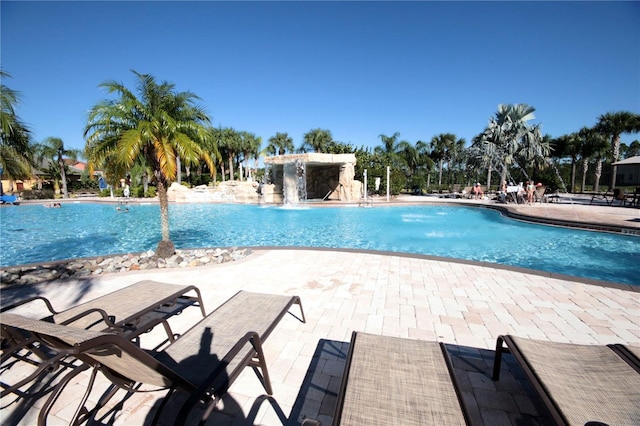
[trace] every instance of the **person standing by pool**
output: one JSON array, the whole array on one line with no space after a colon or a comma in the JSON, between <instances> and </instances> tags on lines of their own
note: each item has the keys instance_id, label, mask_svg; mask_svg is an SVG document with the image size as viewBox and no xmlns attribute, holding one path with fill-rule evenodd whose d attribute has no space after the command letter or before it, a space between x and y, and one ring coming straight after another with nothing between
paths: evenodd
<instances>
[{"instance_id":1,"label":"person standing by pool","mask_svg":"<svg viewBox=\"0 0 640 426\"><path fill-rule=\"evenodd\" d=\"M483 191L479 183L476 183L475 187L474 188L475 199L483 199L484 195Z\"/></svg>"},{"instance_id":2,"label":"person standing by pool","mask_svg":"<svg viewBox=\"0 0 640 426\"><path fill-rule=\"evenodd\" d=\"M534 201L535 185L533 181L526 181L526 185L527 203L531 205Z\"/></svg>"},{"instance_id":3,"label":"person standing by pool","mask_svg":"<svg viewBox=\"0 0 640 426\"><path fill-rule=\"evenodd\" d=\"M506 203L507 201L507 183L506 181L502 181L500 189L498 196L499 196L499 201L502 203Z\"/></svg>"}]
</instances>

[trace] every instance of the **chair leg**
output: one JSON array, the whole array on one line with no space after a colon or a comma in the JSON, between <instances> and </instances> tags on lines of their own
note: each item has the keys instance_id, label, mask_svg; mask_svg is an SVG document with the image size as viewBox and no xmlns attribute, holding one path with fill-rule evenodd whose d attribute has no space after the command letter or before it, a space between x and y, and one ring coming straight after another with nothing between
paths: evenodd
<instances>
[{"instance_id":1,"label":"chair leg","mask_svg":"<svg viewBox=\"0 0 640 426\"><path fill-rule=\"evenodd\" d=\"M508 352L508 348L505 348L503 344L504 340L503 336L499 336L497 339L496 346L493 371L492 380L497 381L499 380L500 371L501 367L502 355L504 352Z\"/></svg>"},{"instance_id":2,"label":"chair leg","mask_svg":"<svg viewBox=\"0 0 640 426\"><path fill-rule=\"evenodd\" d=\"M77 367L63 378L54 388L50 396L44 404L39 413L38 418L38 426L46 426L46 419L53 406L69 382L77 375L89 368L90 367L84 364ZM93 383L97 370L93 369L91 383ZM86 393L90 392L90 388L88 388Z\"/></svg>"},{"instance_id":3,"label":"chair leg","mask_svg":"<svg viewBox=\"0 0 640 426\"><path fill-rule=\"evenodd\" d=\"M255 357L253 357L257 359L251 361L252 365L260 368L263 378L265 389L268 395L273 395L273 390L271 384L269 375L264 354L259 337L255 336L257 337L251 339L251 342L255 350Z\"/></svg>"}]
</instances>

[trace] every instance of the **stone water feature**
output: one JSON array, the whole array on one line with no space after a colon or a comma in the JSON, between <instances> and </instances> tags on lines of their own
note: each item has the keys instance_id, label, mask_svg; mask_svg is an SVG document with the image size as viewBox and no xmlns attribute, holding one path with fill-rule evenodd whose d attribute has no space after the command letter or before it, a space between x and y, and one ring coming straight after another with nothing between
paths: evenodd
<instances>
[{"instance_id":1,"label":"stone water feature","mask_svg":"<svg viewBox=\"0 0 640 426\"><path fill-rule=\"evenodd\" d=\"M362 183L354 179L356 158L354 154L336 154L306 153L304 154L291 154L268 157L264 159L265 166L270 170L270 180L263 185L263 190L269 190L272 184L272 191L271 196L272 202L293 205L306 201L318 200L351 201L360 199L362 192ZM265 202L267 202L265 193Z\"/></svg>"},{"instance_id":2,"label":"stone water feature","mask_svg":"<svg viewBox=\"0 0 640 426\"><path fill-rule=\"evenodd\" d=\"M211 202L230 203L298 205L307 201L357 201L361 198L363 186L361 182L354 179L356 158L354 154L333 154L307 153L275 156L264 158L265 168L265 177L263 182L249 181L233 181L219 182L214 185L205 185L189 188L174 182L167 191L169 201L177 203Z\"/></svg>"}]
</instances>

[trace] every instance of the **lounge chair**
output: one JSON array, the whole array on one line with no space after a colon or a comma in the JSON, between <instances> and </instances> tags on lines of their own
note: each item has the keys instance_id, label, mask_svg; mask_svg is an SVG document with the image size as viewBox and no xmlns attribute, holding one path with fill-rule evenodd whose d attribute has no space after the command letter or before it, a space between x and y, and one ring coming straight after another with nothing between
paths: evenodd
<instances>
[{"instance_id":1,"label":"lounge chair","mask_svg":"<svg viewBox=\"0 0 640 426\"><path fill-rule=\"evenodd\" d=\"M117 387L130 391L137 391L140 384L150 385L157 390L169 390L158 410L152 423L156 423L164 407L175 390L186 391L190 396L174 420L174 424L184 424L192 408L200 401L208 404L200 422L205 422L218 401L246 366L260 368L263 384L268 394L273 393L262 348L263 343L294 303L300 306L301 321L305 322L300 297L262 294L240 291L160 352L148 352L135 345L128 339L116 333L80 329L27 318L18 315L5 313L0 318L1 324L27 331L43 341L48 346L76 357L93 370L86 392L71 423L81 422L101 407L89 410L84 406L91 392L95 376L99 370ZM82 369L77 369L70 373L59 383L43 406L39 416L39 424L44 424L51 407L65 387Z\"/></svg>"},{"instance_id":2,"label":"lounge chair","mask_svg":"<svg viewBox=\"0 0 640 426\"><path fill-rule=\"evenodd\" d=\"M456 386L450 359L443 343L374 335L355 331L352 336L341 387L337 403L333 424L346 426L353 425L385 425L400 424L404 426L419 425L465 425L468 418Z\"/></svg>"},{"instance_id":3,"label":"lounge chair","mask_svg":"<svg viewBox=\"0 0 640 426\"><path fill-rule=\"evenodd\" d=\"M206 313L199 289L192 285L184 286L145 280L60 312L56 311L49 300L40 296L32 297L1 308L0 313L10 312L20 307L29 309L36 316L44 321L67 325L77 328L99 330L116 330L130 338L134 338L160 324L165 328L168 340L173 341L174 335L167 321L170 316L180 313L187 307L193 305L199 306L203 317ZM1 359L2 366L12 357L33 364L36 368L29 376L11 385L3 384L2 396L15 391L44 372L57 368L59 362L66 354L53 351L45 347L39 347L39 342L35 337L13 329L5 325L1 329L3 347ZM38 359L28 356L32 352ZM47 311L41 308L42 303Z\"/></svg>"},{"instance_id":4,"label":"lounge chair","mask_svg":"<svg viewBox=\"0 0 640 426\"><path fill-rule=\"evenodd\" d=\"M591 199L590 204L594 204L592 203L597 200L598 201L603 200L607 205L611 204L612 199L611 201L610 199L612 196L611 190L609 189L605 192L601 192L595 193L593 194Z\"/></svg>"},{"instance_id":5,"label":"lounge chair","mask_svg":"<svg viewBox=\"0 0 640 426\"><path fill-rule=\"evenodd\" d=\"M17 196L13 195L3 195L1 196L0 197L0 204L9 204L13 205L18 204L19 200Z\"/></svg>"},{"instance_id":6,"label":"lounge chair","mask_svg":"<svg viewBox=\"0 0 640 426\"><path fill-rule=\"evenodd\" d=\"M536 187L534 194L534 202L537 202L541 204L543 202L548 202L548 198L545 194L546 190L546 186L542 185L543 186Z\"/></svg>"},{"instance_id":7,"label":"lounge chair","mask_svg":"<svg viewBox=\"0 0 640 426\"><path fill-rule=\"evenodd\" d=\"M609 205L612 206L614 205L614 202L618 201L619 202L619 206L624 206L626 201L626 195L623 189L617 188L616 187L613 191L613 195L609 202Z\"/></svg>"},{"instance_id":8,"label":"lounge chair","mask_svg":"<svg viewBox=\"0 0 640 426\"><path fill-rule=\"evenodd\" d=\"M640 348L620 345L583 345L548 342L506 335L498 337L494 364L493 379L498 381L503 353L510 352L522 368L548 409L554 422L559 425L640 425Z\"/></svg>"}]
</instances>

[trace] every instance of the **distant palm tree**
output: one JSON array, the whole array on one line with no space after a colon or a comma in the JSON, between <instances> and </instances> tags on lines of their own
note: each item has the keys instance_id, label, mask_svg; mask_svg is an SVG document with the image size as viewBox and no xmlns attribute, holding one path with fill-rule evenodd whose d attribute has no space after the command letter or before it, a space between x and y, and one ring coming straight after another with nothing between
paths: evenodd
<instances>
[{"instance_id":1,"label":"distant palm tree","mask_svg":"<svg viewBox=\"0 0 640 426\"><path fill-rule=\"evenodd\" d=\"M99 85L112 93L116 93L119 97L114 100L105 100L95 105L90 111L88 121L84 131L86 142L84 153L87 159L90 172L108 162L116 164L122 169L130 169L141 156L151 169L157 186L160 207L162 239L158 244L156 255L163 258L171 256L175 251L175 245L170 241L167 187L177 176L177 155L186 165L197 164L202 158L212 170L213 166L210 156L203 147L207 132L203 124L211 122L205 111L194 103L199 97L190 92L175 92L175 84L167 82L157 83L153 76L133 71L138 81L137 87L138 97L122 84L114 81L107 81Z\"/></svg>"},{"instance_id":2,"label":"distant palm tree","mask_svg":"<svg viewBox=\"0 0 640 426\"><path fill-rule=\"evenodd\" d=\"M266 148L266 152L271 155L283 155L289 152L293 152L295 148L292 138L286 133L277 132L275 135L269 138L267 147Z\"/></svg>"},{"instance_id":3,"label":"distant palm tree","mask_svg":"<svg viewBox=\"0 0 640 426\"><path fill-rule=\"evenodd\" d=\"M298 151L303 152L307 152L310 150L319 153L325 152L327 147L333 140L331 132L329 130L318 128L311 130L303 135L303 143Z\"/></svg>"},{"instance_id":4,"label":"distant palm tree","mask_svg":"<svg viewBox=\"0 0 640 426\"><path fill-rule=\"evenodd\" d=\"M38 163L41 163L43 159L47 159L53 163L57 164L57 173L59 174L61 181L63 199L69 197L68 193L66 173L66 165L64 161L64 156L74 161L76 161L81 152L80 150L74 149L65 149L62 139L55 137L47 137L42 143L35 146L36 154L37 152Z\"/></svg>"},{"instance_id":5,"label":"distant palm tree","mask_svg":"<svg viewBox=\"0 0 640 426\"><path fill-rule=\"evenodd\" d=\"M604 136L592 128L584 127L577 133L581 141L579 154L581 158L583 172L581 184L581 192L585 192L586 179L588 172L589 164L591 160L596 159L596 169L597 169L599 165L601 173L601 157L608 152L608 142L605 136ZM598 170L596 170L596 177L599 180ZM596 188L598 185L596 182Z\"/></svg>"},{"instance_id":6,"label":"distant palm tree","mask_svg":"<svg viewBox=\"0 0 640 426\"><path fill-rule=\"evenodd\" d=\"M577 132L564 135L554 139L551 142L554 147L554 155L559 158L568 157L571 159L571 172L569 192L573 192L575 187L575 180L578 158L580 154L582 141Z\"/></svg>"},{"instance_id":7,"label":"distant palm tree","mask_svg":"<svg viewBox=\"0 0 640 426\"><path fill-rule=\"evenodd\" d=\"M456 144L456 135L449 133L445 134L441 134L433 137L431 141L432 153L432 158L439 163L439 173L438 186L442 186L442 177L444 162L449 160Z\"/></svg>"},{"instance_id":8,"label":"distant palm tree","mask_svg":"<svg viewBox=\"0 0 640 426\"><path fill-rule=\"evenodd\" d=\"M241 151L243 155L244 169L247 178L251 178L251 169L249 165L249 159L254 158L259 152L262 141L262 137L258 137L254 134L249 132L244 131L240 133L241 137Z\"/></svg>"},{"instance_id":9,"label":"distant palm tree","mask_svg":"<svg viewBox=\"0 0 640 426\"><path fill-rule=\"evenodd\" d=\"M601 133L607 135L611 138L611 145L612 163L617 162L619 158L620 146L620 137L622 133L631 133L640 132L640 115L626 111L609 112L600 116L596 129ZM611 173L610 189L615 188L615 184L617 171L617 166L613 165Z\"/></svg>"},{"instance_id":10,"label":"distant palm tree","mask_svg":"<svg viewBox=\"0 0 640 426\"><path fill-rule=\"evenodd\" d=\"M2 80L11 76L0 69L0 166L3 170L0 173L11 179L25 179L31 177L32 156L31 133L27 126L23 123L16 113L16 107L19 102L19 93L3 84ZM2 195L2 188L0 184L0 195Z\"/></svg>"},{"instance_id":11,"label":"distant palm tree","mask_svg":"<svg viewBox=\"0 0 640 426\"><path fill-rule=\"evenodd\" d=\"M240 133L233 128L232 127L222 128L221 133L220 145L223 149L223 152L227 159L229 168L229 179L230 181L234 180L234 161L236 156L241 150L241 138Z\"/></svg>"}]
</instances>

